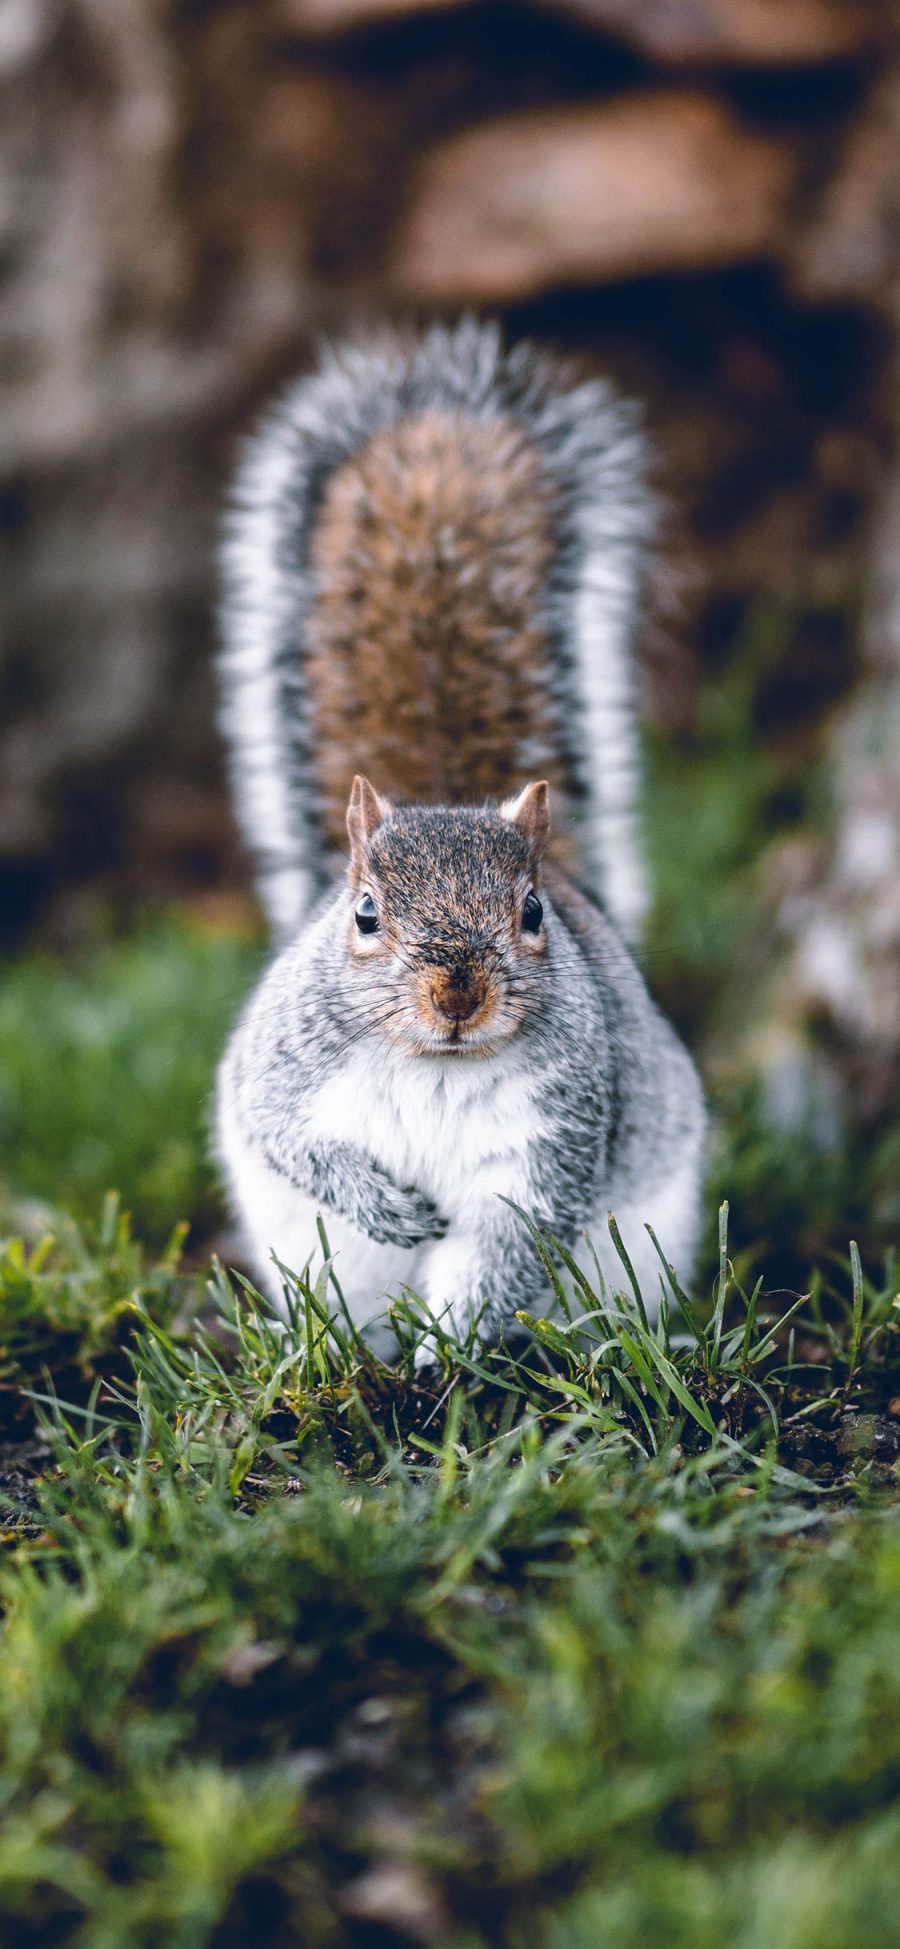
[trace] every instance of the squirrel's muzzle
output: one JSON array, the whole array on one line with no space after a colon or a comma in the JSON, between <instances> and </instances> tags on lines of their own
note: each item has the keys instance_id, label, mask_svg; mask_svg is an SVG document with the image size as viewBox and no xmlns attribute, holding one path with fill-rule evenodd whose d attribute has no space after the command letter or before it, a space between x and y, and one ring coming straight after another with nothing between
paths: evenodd
<instances>
[{"instance_id":1,"label":"squirrel's muzzle","mask_svg":"<svg viewBox=\"0 0 900 1949\"><path fill-rule=\"evenodd\" d=\"M483 1005L486 993L486 985L483 977L467 969L455 969L438 973L433 977L430 989L430 997L436 1011L450 1022L459 1023L470 1020Z\"/></svg>"}]
</instances>

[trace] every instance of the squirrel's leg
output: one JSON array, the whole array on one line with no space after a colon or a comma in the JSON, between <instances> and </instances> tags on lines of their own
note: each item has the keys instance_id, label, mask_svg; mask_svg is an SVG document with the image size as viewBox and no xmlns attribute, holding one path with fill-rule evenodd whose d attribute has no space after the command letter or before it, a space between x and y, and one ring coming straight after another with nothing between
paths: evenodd
<instances>
[{"instance_id":1,"label":"squirrel's leg","mask_svg":"<svg viewBox=\"0 0 900 1949\"><path fill-rule=\"evenodd\" d=\"M306 1144L284 1141L263 1148L268 1168L286 1177L293 1186L311 1196L316 1203L346 1219L377 1243L406 1247L442 1237L447 1226L434 1204L414 1187L399 1187L382 1167L350 1143L318 1140Z\"/></svg>"},{"instance_id":2,"label":"squirrel's leg","mask_svg":"<svg viewBox=\"0 0 900 1949\"><path fill-rule=\"evenodd\" d=\"M228 1145L220 1148L230 1184L233 1207L239 1219L244 1251L253 1269L254 1280L280 1314L285 1311L284 1278L279 1265L299 1275L309 1265L314 1278L323 1255L318 1223L321 1218L344 1298L356 1325L363 1326L385 1312L390 1298L398 1295L404 1286L419 1288L422 1249L375 1242L359 1227L270 1167L258 1146L247 1142L232 1128Z\"/></svg>"},{"instance_id":3,"label":"squirrel's leg","mask_svg":"<svg viewBox=\"0 0 900 1949\"><path fill-rule=\"evenodd\" d=\"M649 1319L656 1320L664 1284L662 1266L646 1226L652 1227L668 1264L672 1264L681 1283L690 1291L701 1229L703 1170L703 1155L699 1139L686 1145L676 1168L640 1196L610 1193L585 1227L593 1249L586 1248L579 1240L574 1254L592 1288L597 1285L596 1266L600 1266L609 1298L622 1291L630 1304L630 1281L609 1234L608 1216L611 1208L640 1289Z\"/></svg>"},{"instance_id":4,"label":"squirrel's leg","mask_svg":"<svg viewBox=\"0 0 900 1949\"><path fill-rule=\"evenodd\" d=\"M429 1250L425 1264L425 1298L433 1315L453 1337L463 1338L477 1320L479 1341L493 1343L502 1327L516 1329L516 1311L546 1307L546 1277L526 1225L516 1212L496 1196L475 1207L470 1222L451 1228L446 1238Z\"/></svg>"}]
</instances>

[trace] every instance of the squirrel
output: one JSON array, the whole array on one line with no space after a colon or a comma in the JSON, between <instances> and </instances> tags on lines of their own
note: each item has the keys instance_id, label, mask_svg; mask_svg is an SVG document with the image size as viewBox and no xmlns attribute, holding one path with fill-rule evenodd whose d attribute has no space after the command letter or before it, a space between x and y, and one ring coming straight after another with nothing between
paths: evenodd
<instances>
[{"instance_id":1,"label":"squirrel","mask_svg":"<svg viewBox=\"0 0 900 1949\"><path fill-rule=\"evenodd\" d=\"M650 996L632 953L647 900L636 807L639 760L631 653L653 513L637 416L603 379L584 379L527 343L506 351L498 328L471 320L406 336L390 332L337 347L285 394L246 449L224 534L220 666L222 713L238 817L253 853L277 951L237 1022L219 1070L216 1149L259 1283L283 1307L283 1267L302 1272L318 1251L318 1214L353 1321L364 1328L407 1288L450 1330L491 1342L545 1302L546 1280L523 1210L590 1268L585 1233L613 1290L624 1283L606 1221L614 1211L651 1316L661 1277L647 1222L683 1279L690 1279L699 1225L706 1111L694 1063Z\"/></svg>"}]
</instances>

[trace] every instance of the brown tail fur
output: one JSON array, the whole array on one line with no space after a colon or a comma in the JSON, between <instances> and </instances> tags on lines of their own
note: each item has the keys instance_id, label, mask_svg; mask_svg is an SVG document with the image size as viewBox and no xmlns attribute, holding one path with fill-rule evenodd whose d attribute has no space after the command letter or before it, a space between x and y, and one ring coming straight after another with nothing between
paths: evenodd
<instances>
[{"instance_id":1,"label":"brown tail fur","mask_svg":"<svg viewBox=\"0 0 900 1949\"><path fill-rule=\"evenodd\" d=\"M554 786L566 788L546 659L543 589L553 547L554 495L535 450L514 423L433 409L381 430L330 476L310 542L314 593L308 624L305 672L322 821L331 843L340 845L353 773L363 770L389 796L420 803L468 803L502 795L526 777L544 774Z\"/></svg>"}]
</instances>

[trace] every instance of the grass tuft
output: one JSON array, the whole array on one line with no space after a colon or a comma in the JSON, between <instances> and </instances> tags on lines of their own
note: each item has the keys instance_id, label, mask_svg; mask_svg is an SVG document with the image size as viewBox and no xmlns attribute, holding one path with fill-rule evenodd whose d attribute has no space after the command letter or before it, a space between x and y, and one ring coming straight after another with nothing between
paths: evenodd
<instances>
[{"instance_id":1,"label":"grass tuft","mask_svg":"<svg viewBox=\"0 0 900 1949\"><path fill-rule=\"evenodd\" d=\"M723 1267L709 1321L669 1275L685 1330L649 1325L642 1293L601 1291L579 1274L578 1309L553 1307L568 1255L547 1232L535 1232L548 1270L547 1315L530 1319L531 1340L487 1352L440 1329L438 1370L418 1371L417 1354L436 1325L411 1295L391 1307L400 1357L386 1366L347 1322L329 1259L318 1281L285 1272L290 1320L279 1326L250 1284L213 1265L202 1320L186 1312L173 1249L149 1269L114 1202L91 1231L54 1221L43 1244L8 1243L7 1319L22 1374L80 1375L76 1398L46 1386L23 1512L19 1460L6 1480L7 1553L0 1571L0 1915L6 1940L87 1949L369 1948L374 1942L473 1949L602 1942L623 1949L657 1939L749 1949L888 1939L900 1771L900 1542L893 1513L898 1456L859 1434L889 1421L889 1389L900 1389L900 1339L893 1281L867 1281L857 1258L788 1306L741 1291L722 1235ZM792 1438L814 1426L831 1460Z\"/></svg>"},{"instance_id":2,"label":"grass tuft","mask_svg":"<svg viewBox=\"0 0 900 1949\"><path fill-rule=\"evenodd\" d=\"M0 1218L0 1433L22 1433L34 1419L35 1406L49 1390L71 1397L77 1409L102 1382L123 1367L123 1349L142 1324L172 1325L189 1298L187 1282L177 1276L186 1227L178 1224L162 1254L149 1254L132 1237L130 1217L122 1212L116 1194L107 1195L97 1224L82 1227L66 1214L34 1210L35 1229L28 1239L8 1230Z\"/></svg>"},{"instance_id":3,"label":"grass tuft","mask_svg":"<svg viewBox=\"0 0 900 1949\"><path fill-rule=\"evenodd\" d=\"M169 1238L175 1218L190 1218L195 1235L203 1240L220 1220L221 1208L207 1149L213 1071L226 1033L259 960L259 950L243 938L175 918L149 922L134 938L97 944L66 965L40 953L0 968L0 1186L9 1193L40 1199L91 1220L107 1191L118 1186L142 1237L159 1246Z\"/></svg>"}]
</instances>

